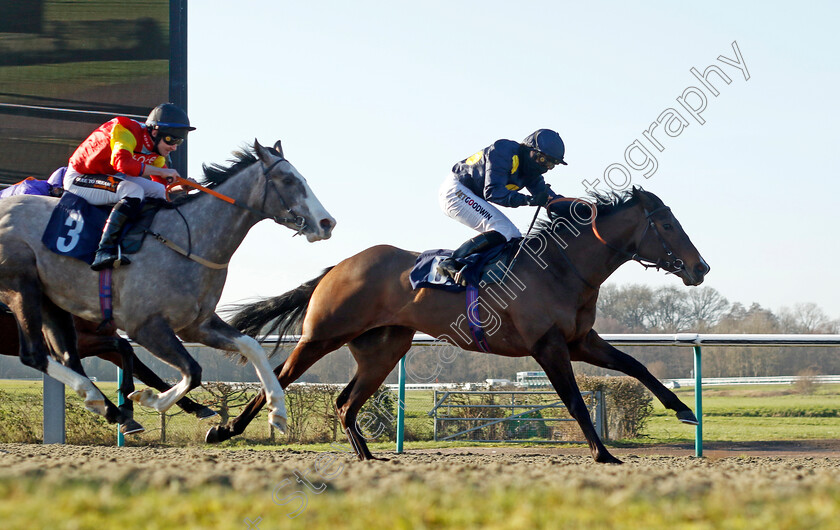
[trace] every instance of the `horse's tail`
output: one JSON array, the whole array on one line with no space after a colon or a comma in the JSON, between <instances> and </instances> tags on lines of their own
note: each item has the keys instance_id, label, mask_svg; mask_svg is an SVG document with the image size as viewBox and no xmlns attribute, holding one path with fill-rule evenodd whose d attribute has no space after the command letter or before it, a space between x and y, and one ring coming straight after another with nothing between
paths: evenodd
<instances>
[{"instance_id":1,"label":"horse's tail","mask_svg":"<svg viewBox=\"0 0 840 530\"><path fill-rule=\"evenodd\" d=\"M277 335L281 336L300 333L302 324L309 302L316 287L333 267L324 270L318 277L311 280L290 291L278 296L261 300L254 303L234 306L228 311L236 311L229 323L244 334L260 339L270 335ZM280 342L271 354L277 353Z\"/></svg>"}]
</instances>

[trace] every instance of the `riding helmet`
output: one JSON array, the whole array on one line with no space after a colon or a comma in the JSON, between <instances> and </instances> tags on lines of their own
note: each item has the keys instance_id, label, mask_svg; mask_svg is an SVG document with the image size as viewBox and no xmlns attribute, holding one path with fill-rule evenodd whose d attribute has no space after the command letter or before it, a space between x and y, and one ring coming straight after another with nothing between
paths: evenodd
<instances>
[{"instance_id":1,"label":"riding helmet","mask_svg":"<svg viewBox=\"0 0 840 530\"><path fill-rule=\"evenodd\" d=\"M149 115L146 121L146 125L149 130L157 129L162 132L183 138L185 138L188 132L197 129L190 125L189 119L185 111L173 103L164 103L154 108Z\"/></svg>"},{"instance_id":2,"label":"riding helmet","mask_svg":"<svg viewBox=\"0 0 840 530\"><path fill-rule=\"evenodd\" d=\"M557 132L549 129L539 129L524 139L523 145L540 152L554 159L558 164L567 165L567 163L563 160L565 152L565 147L563 141Z\"/></svg>"}]
</instances>

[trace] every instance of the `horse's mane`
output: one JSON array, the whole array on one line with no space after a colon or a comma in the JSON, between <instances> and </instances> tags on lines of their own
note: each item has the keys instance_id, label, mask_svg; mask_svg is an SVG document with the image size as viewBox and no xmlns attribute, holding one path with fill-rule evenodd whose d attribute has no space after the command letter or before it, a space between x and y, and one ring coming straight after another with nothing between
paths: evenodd
<instances>
[{"instance_id":1,"label":"horse's mane","mask_svg":"<svg viewBox=\"0 0 840 530\"><path fill-rule=\"evenodd\" d=\"M232 153L232 158L228 160L229 166L214 163L210 165L202 164L203 178L199 182L204 186L211 189L220 185L249 166L257 162L258 159L254 150L252 147L243 147ZM173 202L177 205L179 205L189 202L204 194L194 192L192 193L182 194Z\"/></svg>"},{"instance_id":2,"label":"horse's mane","mask_svg":"<svg viewBox=\"0 0 840 530\"><path fill-rule=\"evenodd\" d=\"M621 192L612 191L606 192L591 191L588 196L580 199L596 207L597 217L607 216L626 207L634 205L637 201L631 189ZM576 225L581 224L574 219L588 219L592 216L584 202L565 201L551 205L551 211L547 219L543 218L539 219L535 226L535 236L544 231L550 231L554 220L561 217ZM576 214L574 216L571 210L574 205Z\"/></svg>"}]
</instances>

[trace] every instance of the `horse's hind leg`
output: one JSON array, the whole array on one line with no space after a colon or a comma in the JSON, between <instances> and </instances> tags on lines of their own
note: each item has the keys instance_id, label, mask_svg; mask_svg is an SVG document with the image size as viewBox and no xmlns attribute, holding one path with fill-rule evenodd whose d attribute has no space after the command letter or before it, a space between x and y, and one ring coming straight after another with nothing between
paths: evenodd
<instances>
[{"instance_id":1,"label":"horse's hind leg","mask_svg":"<svg viewBox=\"0 0 840 530\"><path fill-rule=\"evenodd\" d=\"M156 357L178 369L182 375L182 380L168 390L156 395L150 388L132 393L128 397L144 406L150 407L160 412L164 412L170 408L188 392L201 384L201 367L189 354L166 321L160 316L154 315L138 327L134 334L135 341L144 347Z\"/></svg>"},{"instance_id":2,"label":"horse's hind leg","mask_svg":"<svg viewBox=\"0 0 840 530\"><path fill-rule=\"evenodd\" d=\"M80 358L86 358L96 356L110 361L123 370L125 374L131 374L133 370L134 353L130 343L118 335L114 326L110 325L100 329L100 326L89 321L76 317L72 319L76 332L78 347L78 354ZM118 390L122 396L127 396L134 392L133 378L127 376L122 378L122 382ZM125 418L133 418L133 400L125 399L123 404L118 407Z\"/></svg>"},{"instance_id":3,"label":"horse's hind leg","mask_svg":"<svg viewBox=\"0 0 840 530\"><path fill-rule=\"evenodd\" d=\"M43 334L43 318L41 312L42 291L37 279L25 274L20 274L12 280L4 283L4 300L14 314L17 321L20 344L19 356L22 363L47 374L74 390L83 398L85 407L95 413L106 416L106 399L89 379L58 362L50 356L48 347Z\"/></svg>"},{"instance_id":4,"label":"horse's hind leg","mask_svg":"<svg viewBox=\"0 0 840 530\"><path fill-rule=\"evenodd\" d=\"M287 428L286 411L284 393L278 380L273 374L266 354L261 345L253 338L243 334L214 314L210 318L197 325L181 330L180 335L186 340L196 341L211 347L231 352L237 352L249 361L254 367L261 384L270 408L268 422L284 434Z\"/></svg>"},{"instance_id":5,"label":"horse's hind leg","mask_svg":"<svg viewBox=\"0 0 840 530\"><path fill-rule=\"evenodd\" d=\"M576 382L570 358L569 350L559 329L551 328L536 344L533 351L533 356L545 371L548 378L566 406L571 416L576 420L588 442L593 458L599 463L620 463L622 462L610 454L598 436Z\"/></svg>"},{"instance_id":6,"label":"horse's hind leg","mask_svg":"<svg viewBox=\"0 0 840 530\"><path fill-rule=\"evenodd\" d=\"M665 407L675 411L677 417L681 422L692 425L697 425L698 421L691 409L657 379L639 362L629 355L617 349L601 338L595 331L591 330L582 342L577 345L570 345L570 352L572 361L581 361L598 366L622 372L638 380L655 395Z\"/></svg>"},{"instance_id":7,"label":"horse's hind leg","mask_svg":"<svg viewBox=\"0 0 840 530\"><path fill-rule=\"evenodd\" d=\"M345 338L334 338L332 339L315 341L301 340L286 360L275 368L274 372L280 385L283 389L296 380L309 368L316 362L329 353L336 350L345 342ZM261 392L252 399L238 416L224 425L213 427L206 433L205 442L210 443L219 443L242 433L250 422L255 418L261 409L266 403L265 393Z\"/></svg>"},{"instance_id":8,"label":"horse's hind leg","mask_svg":"<svg viewBox=\"0 0 840 530\"><path fill-rule=\"evenodd\" d=\"M374 394L403 355L410 349L415 330L405 327L391 326L371 330L352 340L348 345L358 365L355 377L341 393L336 402L337 411L345 431L357 455L360 460L376 459L368 449L365 436L361 431L357 422L357 414L366 401Z\"/></svg>"},{"instance_id":9,"label":"horse's hind leg","mask_svg":"<svg viewBox=\"0 0 840 530\"><path fill-rule=\"evenodd\" d=\"M61 363L83 377L87 378L76 348L76 332L72 317L69 313L59 308L45 297L42 301L42 310L44 318L43 327L43 332L55 355L59 357ZM103 395L105 411L104 416L109 423L119 423L122 434L135 434L144 431L143 427L133 419L132 410L126 411L117 407Z\"/></svg>"}]
</instances>

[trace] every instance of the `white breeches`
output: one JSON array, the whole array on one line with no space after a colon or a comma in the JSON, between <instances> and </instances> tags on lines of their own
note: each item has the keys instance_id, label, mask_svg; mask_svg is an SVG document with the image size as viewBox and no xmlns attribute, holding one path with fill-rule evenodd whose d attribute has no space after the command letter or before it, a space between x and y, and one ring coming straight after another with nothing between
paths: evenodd
<instances>
[{"instance_id":1,"label":"white breeches","mask_svg":"<svg viewBox=\"0 0 840 530\"><path fill-rule=\"evenodd\" d=\"M498 208L474 193L468 188L459 182L453 174L444 180L439 190L439 203L444 212L450 217L479 232L485 232L494 230L504 235L507 240L521 237L521 232Z\"/></svg>"}]
</instances>

